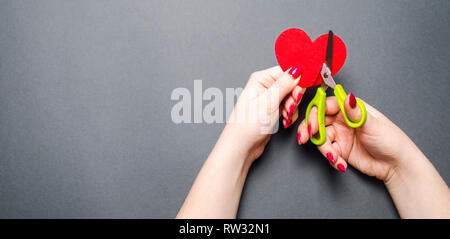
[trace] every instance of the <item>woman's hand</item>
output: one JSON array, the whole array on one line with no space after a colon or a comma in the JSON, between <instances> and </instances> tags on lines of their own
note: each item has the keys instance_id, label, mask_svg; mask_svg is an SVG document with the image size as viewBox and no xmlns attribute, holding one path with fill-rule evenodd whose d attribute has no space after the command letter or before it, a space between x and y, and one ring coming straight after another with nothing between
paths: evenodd
<instances>
[{"instance_id":1,"label":"woman's hand","mask_svg":"<svg viewBox=\"0 0 450 239\"><path fill-rule=\"evenodd\" d=\"M228 123L224 130L221 138L228 138L232 140L234 145L232 150L241 150L247 154L247 158L252 161L259 157L263 151L270 138L270 135L278 130L277 125L280 115L284 115L283 124L286 129L298 118L297 107L305 90L297 85L300 79L301 70L301 66L295 66L284 73L279 66L271 68L253 73L239 98Z\"/></svg>"},{"instance_id":2,"label":"woman's hand","mask_svg":"<svg viewBox=\"0 0 450 239\"><path fill-rule=\"evenodd\" d=\"M325 156L333 167L345 173L348 163L363 173L377 178L384 181L395 203L401 217L408 218L450 217L450 192L448 186L425 156L403 131L377 110L364 102L367 112L367 119L364 125L355 129L347 125L335 97L327 97L326 102L325 116L326 136L326 142L318 147L319 151ZM318 132L317 113L317 108L313 108L308 120L309 127L302 121L298 129L298 143L302 144L307 142L309 138ZM352 93L345 99L344 108L350 120L359 121L361 117L361 112Z\"/></svg>"},{"instance_id":3,"label":"woman's hand","mask_svg":"<svg viewBox=\"0 0 450 239\"><path fill-rule=\"evenodd\" d=\"M252 74L235 107L225 128L211 153L199 173L185 201L176 218L235 218L236 216L242 190L249 169L253 161L261 155L269 139L274 127L278 122L282 109L285 105L281 102L290 102L293 98L297 99L299 92L304 92L297 85L300 79L301 67L296 65L287 72L283 72L280 67L275 67L262 71L256 72ZM298 113L290 112L290 122L296 121ZM286 124L286 118L282 123Z\"/></svg>"},{"instance_id":4,"label":"woman's hand","mask_svg":"<svg viewBox=\"0 0 450 239\"><path fill-rule=\"evenodd\" d=\"M374 108L365 103L367 110L367 121L361 128L352 128L347 125L338 104L335 96L326 98L325 120L326 132L326 142L322 145L318 146L319 151L326 157L332 166L345 173L347 167L347 163L364 173L370 176L374 176L381 180L387 180L394 169L402 163L400 158L395 156L401 154L400 150L405 150L405 147L411 147L409 138L394 124L387 118ZM298 129L298 144L306 143L310 137L318 132L317 109L315 106L308 118L309 126L307 129L304 119L301 123ZM354 95L350 92L345 101L344 106L349 119L355 121L359 121L361 117L361 113L360 109L356 104L356 100Z\"/></svg>"}]
</instances>

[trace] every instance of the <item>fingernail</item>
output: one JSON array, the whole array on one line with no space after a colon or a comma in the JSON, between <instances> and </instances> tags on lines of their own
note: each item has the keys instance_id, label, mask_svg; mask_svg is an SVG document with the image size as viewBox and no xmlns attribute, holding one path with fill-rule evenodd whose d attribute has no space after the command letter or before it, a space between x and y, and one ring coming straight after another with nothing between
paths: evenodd
<instances>
[{"instance_id":1,"label":"fingernail","mask_svg":"<svg viewBox=\"0 0 450 239\"><path fill-rule=\"evenodd\" d=\"M328 152L326 155L327 159L329 160L331 164L334 164L335 163L333 155L331 152Z\"/></svg>"},{"instance_id":2,"label":"fingernail","mask_svg":"<svg viewBox=\"0 0 450 239\"><path fill-rule=\"evenodd\" d=\"M287 114L286 120L286 124L289 120L290 121L292 113L291 115L290 110Z\"/></svg>"},{"instance_id":3,"label":"fingernail","mask_svg":"<svg viewBox=\"0 0 450 239\"><path fill-rule=\"evenodd\" d=\"M311 130L312 132L311 125L308 125L308 133L310 138L312 135Z\"/></svg>"},{"instance_id":4,"label":"fingernail","mask_svg":"<svg viewBox=\"0 0 450 239\"><path fill-rule=\"evenodd\" d=\"M289 113L288 114L289 116L292 115L293 111L294 113L295 108L295 104L292 104L289 109Z\"/></svg>"},{"instance_id":5,"label":"fingernail","mask_svg":"<svg viewBox=\"0 0 450 239\"><path fill-rule=\"evenodd\" d=\"M299 93L297 97L296 102L298 104L302 98L303 94L301 93Z\"/></svg>"},{"instance_id":6,"label":"fingernail","mask_svg":"<svg viewBox=\"0 0 450 239\"><path fill-rule=\"evenodd\" d=\"M298 145L299 145L303 144L301 142L301 135L299 132L297 138Z\"/></svg>"},{"instance_id":7,"label":"fingernail","mask_svg":"<svg viewBox=\"0 0 450 239\"><path fill-rule=\"evenodd\" d=\"M291 124L292 123L290 119L287 119L285 125L284 124L285 128L285 129L289 127Z\"/></svg>"},{"instance_id":8,"label":"fingernail","mask_svg":"<svg viewBox=\"0 0 450 239\"><path fill-rule=\"evenodd\" d=\"M355 108L356 104L356 100L354 94L351 92L349 95L349 103L351 107L351 108Z\"/></svg>"},{"instance_id":9,"label":"fingernail","mask_svg":"<svg viewBox=\"0 0 450 239\"><path fill-rule=\"evenodd\" d=\"M295 79L297 79L300 75L302 72L302 65L300 64L293 66L289 72L290 75Z\"/></svg>"},{"instance_id":10,"label":"fingernail","mask_svg":"<svg viewBox=\"0 0 450 239\"><path fill-rule=\"evenodd\" d=\"M340 171L344 173L346 172L346 169L343 164L338 164L338 166L337 166Z\"/></svg>"}]
</instances>

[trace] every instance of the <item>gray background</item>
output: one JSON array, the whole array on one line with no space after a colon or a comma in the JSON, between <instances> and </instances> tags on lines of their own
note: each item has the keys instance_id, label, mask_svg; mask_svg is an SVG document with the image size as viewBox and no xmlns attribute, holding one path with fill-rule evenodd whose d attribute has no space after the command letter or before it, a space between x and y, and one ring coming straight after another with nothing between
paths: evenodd
<instances>
[{"instance_id":1,"label":"gray background","mask_svg":"<svg viewBox=\"0 0 450 239\"><path fill-rule=\"evenodd\" d=\"M413 139L437 168L446 182L450 182L449 114L447 107L449 100L450 56L449 1L177 1L1 1L0 6L0 218L170 218L176 215L197 173L223 128L224 124L173 124L169 113L175 102L169 98L173 89L183 86L193 91L193 80L203 78L203 88L217 87L223 90L228 87L243 87L251 73L277 64L274 54L274 40L283 30L292 27L301 27L314 39L332 29L347 43L348 59L336 79L385 114ZM274 135L264 154L252 167L244 190L238 217L244 218L397 218L398 214L382 183L351 169L345 174L332 170L326 161L312 145L296 146L296 126ZM303 118L306 103L315 91L309 90L300 109Z\"/></svg>"}]
</instances>

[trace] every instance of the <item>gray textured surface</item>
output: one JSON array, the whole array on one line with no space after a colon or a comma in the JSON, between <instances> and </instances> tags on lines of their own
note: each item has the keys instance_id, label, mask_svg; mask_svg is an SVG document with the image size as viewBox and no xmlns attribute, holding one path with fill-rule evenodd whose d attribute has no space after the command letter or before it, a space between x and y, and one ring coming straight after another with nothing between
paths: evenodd
<instances>
[{"instance_id":1,"label":"gray textured surface","mask_svg":"<svg viewBox=\"0 0 450 239\"><path fill-rule=\"evenodd\" d=\"M332 28L348 45L348 59L336 79L392 119L412 138L430 159L446 181L450 182L449 114L447 108L449 101L450 56L449 1L126 1L32 1L0 0L0 218L62 218L111 217L166 218L175 216L198 171L223 128L223 124L172 124L169 111L175 102L170 100L171 91L179 86L193 89L194 79L204 79L203 87L242 87L252 72L275 65L274 42L278 34L288 27L302 27L313 39ZM350 169L345 175L334 171L312 145L297 147L295 130L291 129L274 135L264 155L251 169L244 191L239 213L240 218L392 218L399 217L382 183ZM304 100L311 99L313 91L309 91ZM304 116L305 102L301 111Z\"/></svg>"}]
</instances>

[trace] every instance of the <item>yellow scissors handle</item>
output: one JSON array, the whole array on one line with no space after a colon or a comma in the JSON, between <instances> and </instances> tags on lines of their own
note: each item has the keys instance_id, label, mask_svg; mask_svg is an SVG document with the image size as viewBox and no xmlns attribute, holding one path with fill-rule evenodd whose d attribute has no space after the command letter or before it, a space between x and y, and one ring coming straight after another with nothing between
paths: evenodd
<instances>
[{"instance_id":1,"label":"yellow scissors handle","mask_svg":"<svg viewBox=\"0 0 450 239\"><path fill-rule=\"evenodd\" d=\"M366 109L364 104L360 99L356 99L356 102L361 112L361 118L359 121L355 122L349 119L346 113L344 106L345 100L347 96L343 88L340 84L337 84L334 90L334 93L337 99L339 106L347 124L348 125L353 128L357 128L362 126L365 122L367 118L367 114Z\"/></svg>"},{"instance_id":2,"label":"yellow scissors handle","mask_svg":"<svg viewBox=\"0 0 450 239\"><path fill-rule=\"evenodd\" d=\"M317 117L319 128L318 126L319 130L318 134L319 138L314 137L316 136L311 136L310 139L315 145L322 145L325 141L326 139L325 124L324 120L325 116L325 108L326 92L321 88L323 87L319 87L314 97L309 104L306 111L305 119L306 127L308 127L308 120L310 112L315 105L317 108Z\"/></svg>"},{"instance_id":3,"label":"yellow scissors handle","mask_svg":"<svg viewBox=\"0 0 450 239\"><path fill-rule=\"evenodd\" d=\"M317 90L316 94L309 104L306 111L305 119L306 127L308 127L308 120L310 112L315 105L318 111L317 113L318 127L319 130L317 139L314 135L310 137L311 142L317 145L321 145L326 142L325 120L325 110L326 92L320 86ZM334 90L334 93L337 99L339 106L347 124L353 128L361 127L365 122L367 118L367 114L366 109L364 103L360 100L356 98L356 102L361 111L361 119L357 122L350 120L347 115L344 107L344 103L347 96L343 88L340 84L337 84Z\"/></svg>"}]
</instances>

